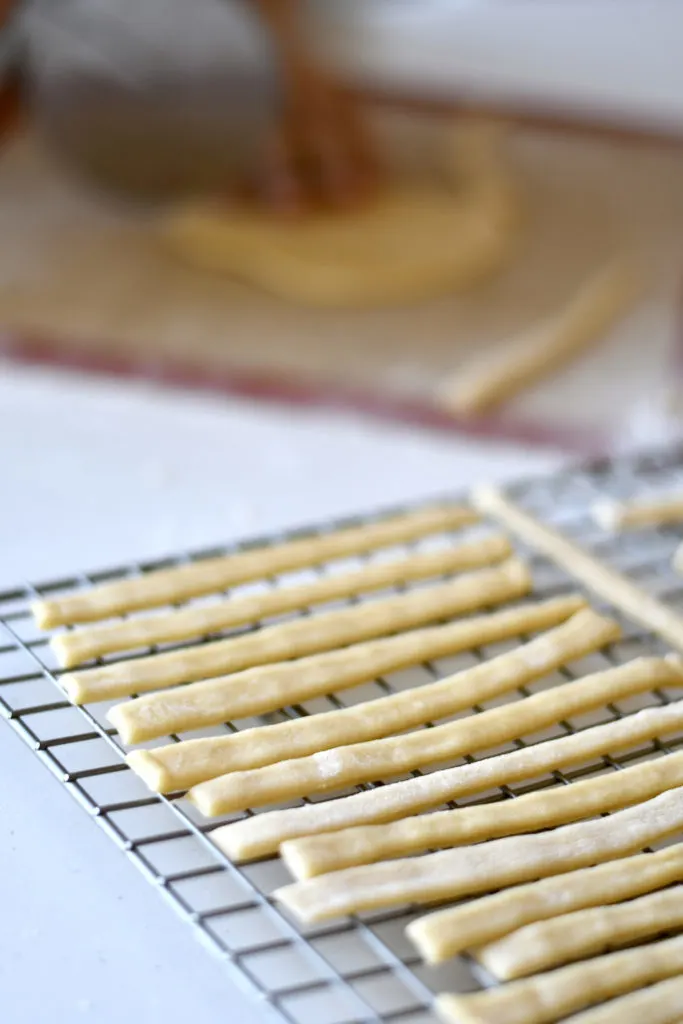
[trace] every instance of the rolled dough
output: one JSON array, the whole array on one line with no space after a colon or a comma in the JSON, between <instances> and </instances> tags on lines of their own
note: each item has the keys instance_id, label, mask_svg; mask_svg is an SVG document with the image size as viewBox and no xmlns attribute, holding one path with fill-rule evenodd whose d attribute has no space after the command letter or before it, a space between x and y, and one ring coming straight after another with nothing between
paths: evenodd
<instances>
[{"instance_id":1,"label":"rolled dough","mask_svg":"<svg viewBox=\"0 0 683 1024\"><path fill-rule=\"evenodd\" d=\"M683 726L683 702L675 702L666 706L647 709L622 719L528 747L329 801L320 801L293 808L253 815L217 829L211 833L212 841L233 860L238 862L275 853L284 842L306 836L315 837L316 848L325 843L325 833L334 833L332 846L341 851L346 850L345 836L356 835L351 850L351 863L342 852L334 870L366 861L357 861L358 850L364 851L366 841L371 841L378 823L389 822L436 807L443 803L499 785L509 784L636 745L640 742L680 730ZM618 685L650 688L654 685L670 685L640 670L634 661L630 673L621 675ZM566 705L562 698L556 703L554 721L564 720L577 713L577 704ZM621 689L606 693L596 681L595 690L601 692L604 704L631 694ZM570 683L554 691L559 697L562 690L579 685ZM666 678L666 663L661 662ZM338 838L336 833L341 830L345 833ZM140 753L156 755L157 751Z\"/></svg>"},{"instance_id":2,"label":"rolled dough","mask_svg":"<svg viewBox=\"0 0 683 1024\"><path fill-rule=\"evenodd\" d=\"M624 996L578 1014L567 1019L564 1024L645 1024L680 1024L683 1019L683 978L672 978L653 985L641 991Z\"/></svg>"},{"instance_id":3,"label":"rolled dough","mask_svg":"<svg viewBox=\"0 0 683 1024\"><path fill-rule=\"evenodd\" d=\"M683 826L683 788L675 788L636 806L599 819L569 825L547 832L506 838L427 855L348 869L290 885L276 891L275 897L304 922L316 922L359 912L414 903L426 903L468 896L618 858L641 849L658 839L679 831Z\"/></svg>"},{"instance_id":4,"label":"rolled dough","mask_svg":"<svg viewBox=\"0 0 683 1024\"><path fill-rule=\"evenodd\" d=\"M219 774L272 765L335 747L387 736L451 715L526 684L546 674L566 660L564 642L571 641L571 627L565 624L509 652L438 681L346 708L246 730L227 736L196 741L181 763L182 754L172 749L179 744L171 744L162 750L132 752L128 758L129 764L144 777L150 759L157 765L169 760L175 767L174 778L176 783L180 781L178 770L182 762L186 771L181 779L187 787L187 778L203 774L202 765ZM178 727L168 731L186 731Z\"/></svg>"},{"instance_id":5,"label":"rolled dough","mask_svg":"<svg viewBox=\"0 0 683 1024\"><path fill-rule=\"evenodd\" d=\"M519 929L493 943L476 950L476 957L496 978L503 980L513 980L601 953L608 949L631 944L667 931L680 930L683 925L683 885L674 887L611 906L602 906L577 911ZM627 861L623 870L628 869Z\"/></svg>"},{"instance_id":6,"label":"rolled dough","mask_svg":"<svg viewBox=\"0 0 683 1024\"><path fill-rule=\"evenodd\" d=\"M61 683L68 696L77 704L120 697L213 677L258 665L273 663L341 647L372 638L393 633L506 601L527 594L533 585L529 571L521 561L511 558L499 567L483 569L461 575L448 582L349 607L266 627L255 632L182 649L120 662L62 676Z\"/></svg>"},{"instance_id":7,"label":"rolled dough","mask_svg":"<svg viewBox=\"0 0 683 1024\"><path fill-rule=\"evenodd\" d=\"M141 617L54 635L51 644L62 667L70 668L100 655L203 636L286 612L380 588L493 564L512 555L510 542L500 534L448 548L391 561L367 565L354 572L333 574L303 585L283 587L249 596L228 598L211 605L186 608L159 615Z\"/></svg>"},{"instance_id":8,"label":"rolled dough","mask_svg":"<svg viewBox=\"0 0 683 1024\"><path fill-rule=\"evenodd\" d=\"M195 786L187 795L205 815L212 816L229 811L245 809L292 798L342 788L355 783L390 778L416 768L445 761L477 749L485 749L501 741L501 734L507 739L518 736L523 732L527 700L425 730L321 751L315 754L247 771L235 771ZM555 665L570 661L594 650L618 636L618 626L587 610L554 631ZM553 690L526 700L548 699L542 706L546 713L556 706ZM594 692L599 692L595 678L591 677ZM550 668L552 654L548 652L546 665Z\"/></svg>"},{"instance_id":9,"label":"rolled dough","mask_svg":"<svg viewBox=\"0 0 683 1024\"><path fill-rule=\"evenodd\" d=\"M503 987L469 995L459 996L446 995L437 997L437 1010L442 1020L456 1024L548 1024L590 1005L679 974L683 971L683 937L676 937L643 947L605 955L588 962L559 969L532 979L514 982ZM641 1024L650 1024L650 1018L641 1018Z\"/></svg>"},{"instance_id":10,"label":"rolled dough","mask_svg":"<svg viewBox=\"0 0 683 1024\"><path fill-rule=\"evenodd\" d=\"M442 385L437 396L439 404L450 411L462 415L475 415L487 412L581 354L587 347L607 333L631 308L639 292L638 276L633 266L624 259L608 265L587 282L565 308L502 350L497 348L484 364L466 370Z\"/></svg>"},{"instance_id":11,"label":"rolled dough","mask_svg":"<svg viewBox=\"0 0 683 1024\"><path fill-rule=\"evenodd\" d=\"M525 884L470 902L441 910L417 919L408 926L407 933L426 962L433 964L441 963L467 949L475 949L533 923L555 918L573 911L612 904L663 888L683 880L683 846L676 844L655 853L641 854Z\"/></svg>"},{"instance_id":12,"label":"rolled dough","mask_svg":"<svg viewBox=\"0 0 683 1024\"><path fill-rule=\"evenodd\" d=\"M82 592L55 599L39 600L31 608L37 624L42 630L73 623L101 620L118 614L169 604L220 591L232 586L278 573L409 541L432 534L461 528L479 520L479 515L470 508L459 506L444 506L425 509L363 525L218 557L205 559L167 569L150 572L138 577L95 586Z\"/></svg>"},{"instance_id":13,"label":"rolled dough","mask_svg":"<svg viewBox=\"0 0 683 1024\"><path fill-rule=\"evenodd\" d=\"M410 817L392 823L347 830L327 836L314 836L283 844L280 853L294 877L301 880L349 867L387 860L404 855L448 848L510 835L541 830L632 805L683 783L683 755L678 753L629 767L618 773L604 775L523 795L519 798Z\"/></svg>"},{"instance_id":14,"label":"rolled dough","mask_svg":"<svg viewBox=\"0 0 683 1024\"><path fill-rule=\"evenodd\" d=\"M683 521L683 495L660 496L654 499L623 502L603 501L596 503L592 509L593 517L598 524L606 530L617 531L676 523Z\"/></svg>"},{"instance_id":15,"label":"rolled dough","mask_svg":"<svg viewBox=\"0 0 683 1024\"><path fill-rule=\"evenodd\" d=\"M570 596L471 617L441 626L418 630L293 661L250 669L240 673L196 683L183 688L183 704L175 691L151 695L117 705L107 715L126 743L142 742L149 728L172 731L173 722L180 721L195 728L270 711L343 690L400 668L486 644L557 625L585 606L583 598ZM214 740L193 740L154 749L156 770L152 773L150 760L146 781L155 789L164 792L175 789L186 772L196 770L210 778L219 764L222 745L219 737Z\"/></svg>"},{"instance_id":16,"label":"rolled dough","mask_svg":"<svg viewBox=\"0 0 683 1024\"><path fill-rule=\"evenodd\" d=\"M160 227L161 236L170 249L199 268L226 273L286 300L310 306L357 308L421 301L471 286L499 269L510 257L518 240L519 204L500 155L501 133L492 126L474 126L464 133L456 166L449 160L449 181L408 182L395 185L361 209L324 212L293 220L276 220L265 212L196 204L170 213Z\"/></svg>"}]
</instances>

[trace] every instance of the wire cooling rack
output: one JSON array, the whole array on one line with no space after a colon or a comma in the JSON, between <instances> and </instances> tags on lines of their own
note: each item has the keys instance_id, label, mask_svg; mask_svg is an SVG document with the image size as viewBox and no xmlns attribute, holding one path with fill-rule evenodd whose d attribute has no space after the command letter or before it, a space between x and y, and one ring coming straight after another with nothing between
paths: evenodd
<instances>
[{"instance_id":1,"label":"wire cooling rack","mask_svg":"<svg viewBox=\"0 0 683 1024\"><path fill-rule=\"evenodd\" d=\"M367 522L377 517L361 517L209 551L185 553L163 561L130 565L0 592L0 709L8 722L102 828L222 959L233 977L262 999L264 1017L299 1024L426 1024L435 1020L430 1006L435 991L470 991L492 982L465 957L437 969L425 967L404 935L405 925L425 911L414 908L362 915L323 926L300 928L271 899L272 890L290 879L277 857L242 867L233 866L211 843L211 829L237 815L206 823L180 794L167 797L151 794L125 764L117 737L106 721L107 703L75 708L64 697L47 637L35 628L28 607L32 600L207 557ZM683 537L683 528L663 528L610 537L594 524L587 510L595 499L609 497L619 499L683 487L683 445L674 449L615 461L603 460L508 488L510 495L543 520L553 524L675 606L683 606L683 580L671 568L672 553ZM371 684L262 717L258 722L275 722L335 708L430 681L515 646L512 640L390 675ZM504 700L514 699L561 681L623 662L639 654L664 652L663 642L625 621L623 639ZM683 744L683 734L664 745L659 741L566 773L555 772L532 783L493 791L476 799L508 799L532 789L571 782L596 771L610 771ZM560 735L670 699L674 694L656 691L565 723L525 741ZM577 588L563 571L519 544L534 569L534 601ZM360 565L369 558L397 556L405 547L263 581L255 587L273 587ZM422 549L449 542L443 536L408 545ZM235 731L257 723L254 719L226 724L221 730ZM523 746L522 738L495 751ZM169 742L168 736L147 746Z\"/></svg>"}]
</instances>

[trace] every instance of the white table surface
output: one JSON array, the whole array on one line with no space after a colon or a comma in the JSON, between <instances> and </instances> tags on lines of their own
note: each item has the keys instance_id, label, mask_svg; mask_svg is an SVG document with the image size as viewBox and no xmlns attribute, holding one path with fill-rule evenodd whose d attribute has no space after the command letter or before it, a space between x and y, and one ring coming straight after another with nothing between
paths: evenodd
<instances>
[{"instance_id":1,"label":"white table surface","mask_svg":"<svg viewBox=\"0 0 683 1024\"><path fill-rule=\"evenodd\" d=\"M444 438L339 414L305 413L7 366L0 363L0 586L172 551L180 547L209 545L236 537L468 486L473 480L542 471L558 464L562 456ZM267 1016L230 983L221 965L195 939L189 929L4 723L0 723L0 1011L3 1024L72 1024L81 1020L107 1024L129 1019L151 1024L212 1024L229 1018L244 1024L257 1024Z\"/></svg>"}]
</instances>

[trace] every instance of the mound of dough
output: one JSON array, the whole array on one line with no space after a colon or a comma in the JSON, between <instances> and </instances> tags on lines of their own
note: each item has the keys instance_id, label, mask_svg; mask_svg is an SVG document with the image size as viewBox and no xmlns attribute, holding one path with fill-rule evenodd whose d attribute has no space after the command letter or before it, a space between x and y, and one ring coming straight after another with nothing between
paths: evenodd
<instances>
[{"instance_id":1,"label":"mound of dough","mask_svg":"<svg viewBox=\"0 0 683 1024\"><path fill-rule=\"evenodd\" d=\"M274 219L264 212L213 205L192 205L170 212L161 223L161 235L173 251L196 266L230 275L288 301L310 306L357 308L422 301L469 287L499 270L511 257L518 234L519 212L515 191L504 172L499 152L501 133L486 126L472 126L461 133L457 156L443 182L396 183L372 204L352 211L318 213L294 222Z\"/></svg>"}]
</instances>

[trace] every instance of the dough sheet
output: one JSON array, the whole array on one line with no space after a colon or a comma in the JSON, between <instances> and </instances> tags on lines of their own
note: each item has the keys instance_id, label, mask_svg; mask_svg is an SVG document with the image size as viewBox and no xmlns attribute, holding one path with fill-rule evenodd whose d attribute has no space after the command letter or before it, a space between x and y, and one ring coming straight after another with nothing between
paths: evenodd
<instances>
[{"instance_id":1,"label":"dough sheet","mask_svg":"<svg viewBox=\"0 0 683 1024\"><path fill-rule=\"evenodd\" d=\"M195 203L170 213L161 226L161 235L173 252L202 269L231 275L285 300L313 307L360 308L417 302L471 287L503 266L511 256L519 238L520 204L500 151L503 134L496 124L469 125L460 129L454 160L449 152L446 180L396 181L370 202L354 210L324 211L293 222L274 219L261 211L239 210L220 205Z\"/></svg>"}]
</instances>

